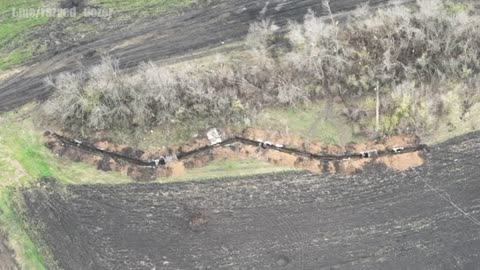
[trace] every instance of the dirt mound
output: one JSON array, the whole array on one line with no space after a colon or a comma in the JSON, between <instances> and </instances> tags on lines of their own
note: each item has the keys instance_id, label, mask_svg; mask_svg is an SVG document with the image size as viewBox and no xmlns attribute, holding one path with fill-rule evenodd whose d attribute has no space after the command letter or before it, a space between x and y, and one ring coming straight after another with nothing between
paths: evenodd
<instances>
[{"instance_id":1,"label":"dirt mound","mask_svg":"<svg viewBox=\"0 0 480 270\"><path fill-rule=\"evenodd\" d=\"M388 148L403 147L413 146L418 144L418 138L411 135L388 137L381 141L374 141L357 144L349 144L345 146L324 144L317 142L306 142L298 136L278 131L268 131L249 128L241 134L247 138L258 140L269 141L276 144L281 144L300 149L316 154L323 155L342 155L346 153L357 153L371 150L384 151ZM276 165L301 168L316 173L324 172L333 173L351 174L362 170L365 165L374 159L367 159L355 160L349 159L340 161L322 162L314 160L302 158L298 158L297 156L278 152L273 150L266 150L264 154L259 156L264 160L266 160ZM423 165L423 160L422 155L419 151L415 153L403 154L390 157L382 157L374 160L379 164L383 164L394 170L401 171Z\"/></svg>"},{"instance_id":2,"label":"dirt mound","mask_svg":"<svg viewBox=\"0 0 480 270\"><path fill-rule=\"evenodd\" d=\"M413 167L417 167L423 165L424 161L423 157L422 157L421 153L417 152L413 152L415 153L407 153L400 155L391 156L385 157L381 157L375 161L378 163L383 164L384 164L388 167L397 171L404 171L409 169Z\"/></svg>"},{"instance_id":3,"label":"dirt mound","mask_svg":"<svg viewBox=\"0 0 480 270\"><path fill-rule=\"evenodd\" d=\"M166 166L150 167L141 166L108 156L89 152L64 144L50 134L46 132L45 141L46 145L56 154L76 162L84 162L104 171L117 171L139 181L151 181L158 177L181 176L189 169L206 166L210 162L214 160L225 160L254 158L271 163L275 165L308 170L314 173L329 173L352 174L363 170L364 166L373 161L378 164L383 164L394 170L401 171L424 164L422 154L418 152L360 159L356 158L348 158L336 160L319 160L284 152L236 142L229 145L213 147L207 151L195 153L196 150L209 146L210 142L206 133L200 135L189 143L184 145L177 145L166 148L151 148L145 151L134 149L126 145L118 145L105 140L92 141L91 144L99 149L146 161L161 160L167 157L171 158ZM410 136L397 136L378 142L367 142L359 144L351 144L344 146L323 144L316 142L305 142L299 137L276 131L268 131L249 128L241 133L244 138L258 141L269 142L273 144L302 150L321 155L340 156L350 153L358 153L371 150L380 151L390 148L414 146L417 142L417 138ZM226 129L220 133L224 140L235 135L233 129ZM178 156L182 157L181 161L176 160Z\"/></svg>"}]
</instances>

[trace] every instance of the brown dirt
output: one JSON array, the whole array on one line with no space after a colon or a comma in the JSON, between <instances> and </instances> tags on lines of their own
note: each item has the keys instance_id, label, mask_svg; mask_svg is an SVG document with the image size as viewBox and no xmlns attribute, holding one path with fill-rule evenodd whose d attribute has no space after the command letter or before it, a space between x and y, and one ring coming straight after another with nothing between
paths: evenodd
<instances>
[{"instance_id":1,"label":"brown dirt","mask_svg":"<svg viewBox=\"0 0 480 270\"><path fill-rule=\"evenodd\" d=\"M320 161L316 160L314 160L299 158L296 163L295 166L296 167L304 169L312 172L313 173L321 173L322 171L322 165Z\"/></svg>"},{"instance_id":2,"label":"brown dirt","mask_svg":"<svg viewBox=\"0 0 480 270\"><path fill-rule=\"evenodd\" d=\"M378 158L376 161L377 163L384 164L388 167L394 170L399 171L404 171L409 169L412 168L420 166L424 164L424 160L420 152L416 152L412 153L408 153L400 155L391 156Z\"/></svg>"},{"instance_id":3,"label":"brown dirt","mask_svg":"<svg viewBox=\"0 0 480 270\"><path fill-rule=\"evenodd\" d=\"M215 160L222 159L238 159L244 157L246 156L234 150L235 149L237 149L237 147L236 147L233 149L229 147L217 147L219 148L214 148L212 151L212 155Z\"/></svg>"},{"instance_id":4,"label":"brown dirt","mask_svg":"<svg viewBox=\"0 0 480 270\"><path fill-rule=\"evenodd\" d=\"M382 151L386 149L385 145L376 143L374 142L364 142L366 143L354 144L350 144L349 146L351 147L351 151L356 152L361 152L375 149L379 151Z\"/></svg>"},{"instance_id":5,"label":"brown dirt","mask_svg":"<svg viewBox=\"0 0 480 270\"><path fill-rule=\"evenodd\" d=\"M349 175L360 172L366 164L372 161L372 159L355 159L357 160L350 159L352 160L348 160L340 161L339 166L339 173L346 175Z\"/></svg>"},{"instance_id":6,"label":"brown dirt","mask_svg":"<svg viewBox=\"0 0 480 270\"><path fill-rule=\"evenodd\" d=\"M277 131L271 131L255 129L251 128L247 128L243 133L244 137L254 140L260 140L273 142L278 144L287 145L291 147L300 148L304 148L305 144L301 137L291 134L285 132Z\"/></svg>"},{"instance_id":7,"label":"brown dirt","mask_svg":"<svg viewBox=\"0 0 480 270\"><path fill-rule=\"evenodd\" d=\"M378 158L376 161L377 163L386 165L387 167L396 171L404 171L416 167L420 166L424 164L424 159L421 152L416 152L412 153L407 153L399 155L390 156ZM383 144L387 147L401 147L418 145L419 141L418 137L411 135L407 135L403 136L395 136L389 137L384 139Z\"/></svg>"},{"instance_id":8,"label":"brown dirt","mask_svg":"<svg viewBox=\"0 0 480 270\"><path fill-rule=\"evenodd\" d=\"M306 150L312 153L319 154L324 154L324 153L326 149L324 144L320 143L310 143L306 145Z\"/></svg>"},{"instance_id":9,"label":"brown dirt","mask_svg":"<svg viewBox=\"0 0 480 270\"><path fill-rule=\"evenodd\" d=\"M239 152L241 155L248 156L256 158L259 158L260 154L258 151L258 148L250 145L245 145L241 147L240 146Z\"/></svg>"},{"instance_id":10,"label":"brown dirt","mask_svg":"<svg viewBox=\"0 0 480 270\"><path fill-rule=\"evenodd\" d=\"M101 141L94 144L97 148L104 150L108 150L110 145L111 144L107 141Z\"/></svg>"},{"instance_id":11,"label":"brown dirt","mask_svg":"<svg viewBox=\"0 0 480 270\"><path fill-rule=\"evenodd\" d=\"M264 155L264 159L265 159L269 162L275 165L289 167L294 167L297 163L297 161L298 157L288 154L272 150L266 150Z\"/></svg>"},{"instance_id":12,"label":"brown dirt","mask_svg":"<svg viewBox=\"0 0 480 270\"><path fill-rule=\"evenodd\" d=\"M334 174L338 171L337 170L335 166L335 163L333 162L328 162L327 169L328 173L333 174Z\"/></svg>"},{"instance_id":13,"label":"brown dirt","mask_svg":"<svg viewBox=\"0 0 480 270\"><path fill-rule=\"evenodd\" d=\"M172 162L165 166L155 169L142 167L99 155L85 152L81 150L65 146L50 136L45 136L45 143L54 153L76 162L84 162L104 171L117 171L136 180L153 180L158 177L181 176L189 169L206 166L210 162L214 160L231 160L253 158L266 161L275 165L308 170L314 173L324 173L349 175L362 171L365 165L371 162L384 165L392 170L401 171L422 165L423 161L421 153L410 153L378 158L362 159L350 159L330 162L313 160L295 155L238 143L222 147L216 147L211 150L191 156L181 161ZM365 142L360 144L349 144L345 146L323 144L318 142L312 142L306 143L296 136L277 131L268 131L249 128L242 132L242 136L255 140L269 141L276 144L281 144L289 147L303 149L316 154L322 154L339 155L370 150L384 150L389 147L401 147L417 145L417 138L413 136L398 136L387 138L382 141ZM185 145L177 145L166 148L151 148L143 152L132 148L127 145L118 145L111 143L107 140L99 140L94 143L96 147L106 150L140 158L144 160L152 160L180 152L188 152L209 145L206 132ZM225 138L235 134L235 129L227 128L221 132Z\"/></svg>"},{"instance_id":14,"label":"brown dirt","mask_svg":"<svg viewBox=\"0 0 480 270\"><path fill-rule=\"evenodd\" d=\"M185 170L186 170L183 162L181 162L175 161L177 162L172 162L167 164L166 166L167 174L168 176L179 177L185 174Z\"/></svg>"}]
</instances>

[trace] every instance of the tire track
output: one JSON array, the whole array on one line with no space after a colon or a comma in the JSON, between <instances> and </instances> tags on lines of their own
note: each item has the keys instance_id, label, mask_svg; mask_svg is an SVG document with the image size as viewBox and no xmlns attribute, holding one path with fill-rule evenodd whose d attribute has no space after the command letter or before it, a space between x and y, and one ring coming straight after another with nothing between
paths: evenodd
<instances>
[{"instance_id":1,"label":"tire track","mask_svg":"<svg viewBox=\"0 0 480 270\"><path fill-rule=\"evenodd\" d=\"M188 11L179 15L167 15L157 19L146 25L128 27L100 35L95 39L85 40L67 50L46 55L40 58L40 62L0 83L0 112L11 110L34 100L43 100L49 97L50 90L43 82L46 77L53 76L63 72L78 72L82 66L88 67L100 62L101 58L100 52L107 52L119 60L121 68L128 69L134 67L143 61L163 61L184 55L189 52L197 50L220 47L222 43L241 40L248 31L250 23L267 18L274 20L278 25L284 25L290 20L302 20L305 14L310 10L322 15L327 13L321 1L317 0L260 0L224 0L211 7ZM368 0L338 0L331 3L331 9L334 14L340 14L350 11ZM388 0L370 0L370 6L376 6L387 3ZM143 40L139 43L124 47L119 46L130 40ZM270 8L263 12L267 2Z\"/></svg>"}]
</instances>

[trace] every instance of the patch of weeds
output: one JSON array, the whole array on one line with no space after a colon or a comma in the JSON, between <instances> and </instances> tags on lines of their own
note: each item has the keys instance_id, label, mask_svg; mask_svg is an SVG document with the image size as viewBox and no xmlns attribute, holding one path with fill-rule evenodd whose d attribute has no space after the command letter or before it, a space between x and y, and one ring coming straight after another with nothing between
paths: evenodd
<instances>
[{"instance_id":1,"label":"patch of weeds","mask_svg":"<svg viewBox=\"0 0 480 270\"><path fill-rule=\"evenodd\" d=\"M125 12L133 16L146 16L158 14L160 12L164 12L176 8L188 7L195 2L192 0L101 0L103 1L98 1L100 6L104 8L110 8L121 12Z\"/></svg>"},{"instance_id":2,"label":"patch of weeds","mask_svg":"<svg viewBox=\"0 0 480 270\"><path fill-rule=\"evenodd\" d=\"M44 6L43 1L39 0L21 0L17 1L1 0L0 3L0 11L2 12L0 15L0 70L5 70L15 65L20 64L31 58L33 54L31 47L32 43L25 39L28 35L35 27L46 24L48 22L48 18L44 17L39 17L19 18L14 16L14 12L18 12L19 9L24 8L30 8L34 9Z\"/></svg>"},{"instance_id":3,"label":"patch of weeds","mask_svg":"<svg viewBox=\"0 0 480 270\"><path fill-rule=\"evenodd\" d=\"M448 1L445 3L445 7L448 13L451 14L457 14L461 12L465 12L469 10L470 10L470 6L468 4L460 2Z\"/></svg>"},{"instance_id":4,"label":"patch of weeds","mask_svg":"<svg viewBox=\"0 0 480 270\"><path fill-rule=\"evenodd\" d=\"M255 122L254 127L265 129L278 130L299 136L307 140L319 141L330 144L345 144L351 142L363 140L360 136L355 134L355 130L352 124L347 122L340 114L343 106L339 104L330 104L327 102L316 102L308 104L291 107L275 107L267 109L260 113Z\"/></svg>"},{"instance_id":5,"label":"patch of weeds","mask_svg":"<svg viewBox=\"0 0 480 270\"><path fill-rule=\"evenodd\" d=\"M41 43L33 33L33 29L37 29L43 25L47 24L50 20L46 16L23 18L14 15L14 12L27 8L36 9L42 7L47 6L48 2L40 0L0 0L0 71L5 70L26 62L34 56L39 54L47 50ZM92 1L93 5L102 8L110 8L120 13L118 17L143 17L156 16L160 13L177 8L187 7L197 2L192 0L137 0L133 1L127 0L99 0L97 1ZM54 18L55 22L65 24L66 26L63 32L71 36L82 34L86 35L104 26L98 25L94 22L85 23L81 22L82 14L76 18ZM114 20L108 25L114 25L120 22Z\"/></svg>"},{"instance_id":6,"label":"patch of weeds","mask_svg":"<svg viewBox=\"0 0 480 270\"><path fill-rule=\"evenodd\" d=\"M32 49L26 48L20 48L14 50L7 54L6 55L1 61L0 59L0 70L5 70L9 68L18 64L20 64L28 60L32 57L33 53Z\"/></svg>"},{"instance_id":7,"label":"patch of weeds","mask_svg":"<svg viewBox=\"0 0 480 270\"><path fill-rule=\"evenodd\" d=\"M44 251L42 245L34 243L27 232L31 227L23 218L16 193L19 188L28 187L40 179L55 179L60 184L106 184L127 183L131 180L114 173L103 173L86 164L74 163L61 160L53 155L42 143L41 132L35 129L31 118L19 121L15 118L16 114L11 113L0 118L0 222L9 240L9 247L14 251L17 263L24 269L41 270L45 269L42 260ZM38 255L41 250L42 256Z\"/></svg>"},{"instance_id":8,"label":"patch of weeds","mask_svg":"<svg viewBox=\"0 0 480 270\"><path fill-rule=\"evenodd\" d=\"M213 161L206 166L201 168L197 168L187 171L187 174L181 177L165 178L158 180L161 182L172 182L199 179L209 179L218 178L233 177L253 175L288 171L297 170L294 168L288 168L275 166L267 162L254 159L245 159L243 160L219 160Z\"/></svg>"},{"instance_id":9,"label":"patch of weeds","mask_svg":"<svg viewBox=\"0 0 480 270\"><path fill-rule=\"evenodd\" d=\"M213 126L209 124L207 120L203 119L186 119L181 122L175 123L167 123L161 126L145 130L138 130L134 135L120 131L115 131L110 133L112 136L113 141L126 144L141 149L147 149L150 147L160 147L184 144L189 142L202 131L212 128Z\"/></svg>"},{"instance_id":10,"label":"patch of weeds","mask_svg":"<svg viewBox=\"0 0 480 270\"><path fill-rule=\"evenodd\" d=\"M53 154L45 147L42 137L42 131L36 129L31 118L28 118L19 122L13 118L1 120L2 126L0 129L0 145L8 150L8 156L4 157L6 161L17 162L26 173L31 181L44 177L52 177L64 184L114 184L130 182L128 178L116 173L107 173L99 171L92 167L86 164L67 161L60 159ZM14 166L7 163L7 166Z\"/></svg>"},{"instance_id":11,"label":"patch of weeds","mask_svg":"<svg viewBox=\"0 0 480 270\"><path fill-rule=\"evenodd\" d=\"M7 134L5 141L11 148L13 153L13 158L19 162L28 175L35 179L42 177L49 177L53 176L51 168L47 160L47 157L43 150L44 146L40 143L39 138L36 138L29 134L23 134L20 136L16 136L12 134Z\"/></svg>"},{"instance_id":12,"label":"patch of weeds","mask_svg":"<svg viewBox=\"0 0 480 270\"><path fill-rule=\"evenodd\" d=\"M42 270L46 269L43 264L36 247L33 242L23 228L25 224L19 216L14 205L16 199L15 194L15 188L4 188L0 190L0 223L7 234L9 241L9 245L15 252L17 262L22 269Z\"/></svg>"}]
</instances>

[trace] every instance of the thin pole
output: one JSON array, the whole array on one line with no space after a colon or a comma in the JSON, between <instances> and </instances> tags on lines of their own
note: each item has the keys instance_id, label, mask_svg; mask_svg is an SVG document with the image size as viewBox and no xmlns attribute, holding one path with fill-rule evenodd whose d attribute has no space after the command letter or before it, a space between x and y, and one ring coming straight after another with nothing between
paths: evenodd
<instances>
[{"instance_id":1,"label":"thin pole","mask_svg":"<svg viewBox=\"0 0 480 270\"><path fill-rule=\"evenodd\" d=\"M376 89L376 132L378 133L380 130L380 98L379 87L379 83L377 80Z\"/></svg>"}]
</instances>

